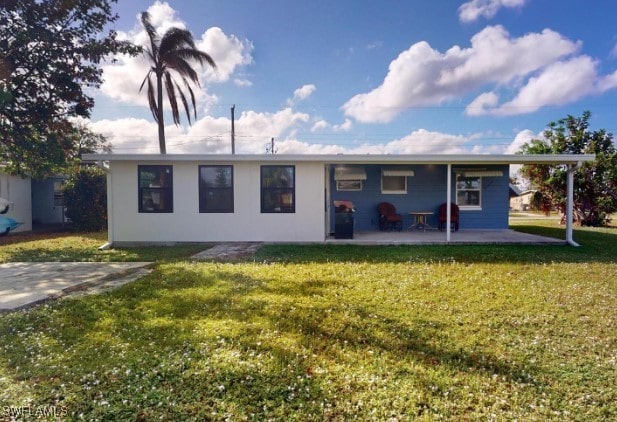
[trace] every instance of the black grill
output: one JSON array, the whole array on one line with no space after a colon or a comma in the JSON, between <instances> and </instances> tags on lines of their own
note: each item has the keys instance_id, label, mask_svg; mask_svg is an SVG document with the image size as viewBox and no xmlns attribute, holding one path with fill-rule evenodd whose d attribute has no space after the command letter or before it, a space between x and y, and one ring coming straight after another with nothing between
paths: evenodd
<instances>
[{"instance_id":1,"label":"black grill","mask_svg":"<svg viewBox=\"0 0 617 422\"><path fill-rule=\"evenodd\" d=\"M341 200L337 201L334 201L335 213L335 239L353 239L353 231L354 221L353 214L354 210L352 201Z\"/></svg>"}]
</instances>

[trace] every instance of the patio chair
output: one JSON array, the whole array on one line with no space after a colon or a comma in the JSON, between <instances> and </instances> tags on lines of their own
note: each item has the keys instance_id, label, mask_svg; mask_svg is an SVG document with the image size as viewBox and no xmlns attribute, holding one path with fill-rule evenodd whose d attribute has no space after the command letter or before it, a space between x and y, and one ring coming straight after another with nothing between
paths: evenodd
<instances>
[{"instance_id":1,"label":"patio chair","mask_svg":"<svg viewBox=\"0 0 617 422\"><path fill-rule=\"evenodd\" d=\"M403 223L403 217L399 214L396 213L396 209L394 205L390 203L386 202L381 202L377 207L379 215L379 229L383 231L386 230L395 230L402 231Z\"/></svg>"},{"instance_id":2,"label":"patio chair","mask_svg":"<svg viewBox=\"0 0 617 422\"><path fill-rule=\"evenodd\" d=\"M459 227L459 207L455 204L451 202L451 218L450 216L451 227L454 231L458 231ZM447 204L443 203L439 208L439 222L438 227L441 232L446 227L447 221Z\"/></svg>"}]
</instances>

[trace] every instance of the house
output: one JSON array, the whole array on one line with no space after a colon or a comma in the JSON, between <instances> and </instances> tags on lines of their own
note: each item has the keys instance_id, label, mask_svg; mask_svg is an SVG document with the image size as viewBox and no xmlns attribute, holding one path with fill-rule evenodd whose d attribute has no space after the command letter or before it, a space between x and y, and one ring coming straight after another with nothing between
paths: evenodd
<instances>
[{"instance_id":1,"label":"house","mask_svg":"<svg viewBox=\"0 0 617 422\"><path fill-rule=\"evenodd\" d=\"M85 154L82 160L96 162L108 170L108 245L115 244L223 241L320 242L329 238L335 230L335 214L334 201L350 201L354 208L354 231L378 231L379 223L376 208L381 201L391 202L405 218L405 226L411 225L410 211L436 212L441 203L456 203L460 209L460 230L487 229L507 229L509 205L509 165L530 163L561 164L573 169L584 161L594 159L592 155L247 155L231 155ZM447 223L443 238L450 242L451 230ZM566 240L573 244L570 226Z\"/></svg>"},{"instance_id":2,"label":"house","mask_svg":"<svg viewBox=\"0 0 617 422\"><path fill-rule=\"evenodd\" d=\"M5 172L0 167L0 195L8 204L8 211L2 215L24 223L14 232L25 231L30 231L38 225L60 224L64 222L64 205L62 201L62 187L65 177L61 176L53 176L40 181L25 177L11 175Z\"/></svg>"},{"instance_id":3,"label":"house","mask_svg":"<svg viewBox=\"0 0 617 422\"><path fill-rule=\"evenodd\" d=\"M530 208L531 199L533 195L536 191L534 190L526 190L522 192L517 196L510 199L510 206L511 210L516 211L528 211L532 208Z\"/></svg>"}]
</instances>

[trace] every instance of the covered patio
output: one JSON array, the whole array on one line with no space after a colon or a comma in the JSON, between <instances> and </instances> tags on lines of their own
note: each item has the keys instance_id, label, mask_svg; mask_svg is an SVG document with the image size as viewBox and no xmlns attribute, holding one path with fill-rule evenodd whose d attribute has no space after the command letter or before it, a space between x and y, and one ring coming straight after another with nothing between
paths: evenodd
<instances>
[{"instance_id":1,"label":"covered patio","mask_svg":"<svg viewBox=\"0 0 617 422\"><path fill-rule=\"evenodd\" d=\"M451 233L448 241L447 233L436 230L387 231L368 231L354 232L354 239L337 239L330 237L326 238L326 243L339 244L378 245L420 245L443 244L518 244L541 245L563 245L567 244L566 240L547 237L514 231L510 229L502 230L461 230Z\"/></svg>"},{"instance_id":2,"label":"covered patio","mask_svg":"<svg viewBox=\"0 0 617 422\"><path fill-rule=\"evenodd\" d=\"M591 154L562 154L528 155L517 154L489 155L466 154L436 155L385 156L339 156L327 162L326 173L327 184L326 203L348 201L354 214L352 243L381 244L563 244L578 246L573 237L574 172L585 162L596 158ZM508 171L511 164L522 165L549 165L562 166L567 173L564 240L516 232L508 229L509 188ZM414 228L414 225L423 225L424 218L433 218L437 206L445 206L443 232L410 230L397 233L392 231L378 232L375 216L375 208L384 201L394 205L400 220L410 215L413 219L410 227L403 221L403 227ZM336 231L336 214L326 211L326 242L345 243L344 234L332 238L331 233ZM461 212L461 231L455 231L457 224L453 224L452 204ZM399 177L396 187L389 186L393 176Z\"/></svg>"}]
</instances>

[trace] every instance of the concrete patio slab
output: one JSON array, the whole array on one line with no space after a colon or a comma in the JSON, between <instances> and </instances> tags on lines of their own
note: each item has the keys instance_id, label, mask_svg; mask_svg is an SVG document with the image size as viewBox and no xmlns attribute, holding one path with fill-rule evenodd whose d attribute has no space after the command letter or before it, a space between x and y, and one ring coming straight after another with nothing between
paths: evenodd
<instances>
[{"instance_id":1,"label":"concrete patio slab","mask_svg":"<svg viewBox=\"0 0 617 422\"><path fill-rule=\"evenodd\" d=\"M413 245L448 244L445 231L441 232L437 230L404 230L400 232L396 231L384 231L356 232L353 239L341 239L329 238L325 243L342 244L391 245L406 244ZM558 239L519 232L507 229L509 230L461 230L451 233L450 244L551 244L555 245L566 244L565 239Z\"/></svg>"},{"instance_id":2,"label":"concrete patio slab","mask_svg":"<svg viewBox=\"0 0 617 422\"><path fill-rule=\"evenodd\" d=\"M134 280L148 273L150 262L111 263L81 262L42 262L38 263L24 262L0 264L0 312L4 312L24 308L51 299L70 295L95 293L105 289L113 288Z\"/></svg>"}]
</instances>

